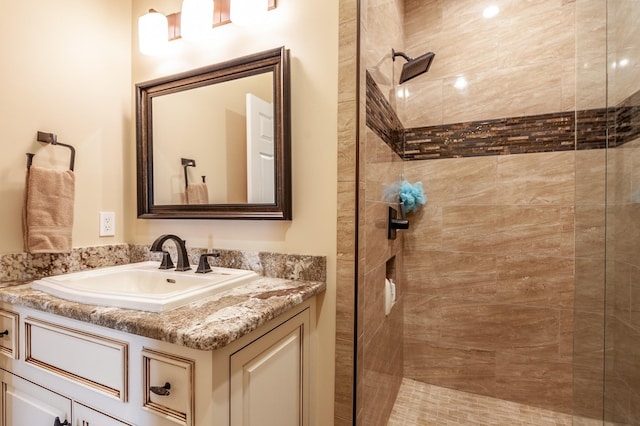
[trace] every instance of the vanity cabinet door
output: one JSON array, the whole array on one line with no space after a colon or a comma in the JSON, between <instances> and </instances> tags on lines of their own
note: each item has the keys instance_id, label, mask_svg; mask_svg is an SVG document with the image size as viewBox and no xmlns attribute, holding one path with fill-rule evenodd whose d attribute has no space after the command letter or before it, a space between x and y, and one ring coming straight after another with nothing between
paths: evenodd
<instances>
[{"instance_id":1,"label":"vanity cabinet door","mask_svg":"<svg viewBox=\"0 0 640 426\"><path fill-rule=\"evenodd\" d=\"M308 365L309 341L308 336L309 312L306 310L235 353L230 357L230 425L235 426L295 426L308 424Z\"/></svg>"},{"instance_id":2,"label":"vanity cabinet door","mask_svg":"<svg viewBox=\"0 0 640 426\"><path fill-rule=\"evenodd\" d=\"M71 420L71 400L37 385L10 374L4 374L2 378L2 399L1 426L22 426L31 425L54 426L58 417L60 424L64 424L65 420Z\"/></svg>"}]
</instances>

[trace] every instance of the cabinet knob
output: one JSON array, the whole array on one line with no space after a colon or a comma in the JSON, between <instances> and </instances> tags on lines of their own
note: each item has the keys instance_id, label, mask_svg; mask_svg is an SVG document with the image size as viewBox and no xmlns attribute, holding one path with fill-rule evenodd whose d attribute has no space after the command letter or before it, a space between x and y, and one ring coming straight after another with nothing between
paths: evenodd
<instances>
[{"instance_id":1,"label":"cabinet knob","mask_svg":"<svg viewBox=\"0 0 640 426\"><path fill-rule=\"evenodd\" d=\"M70 424L65 418L64 422L60 422L60 421L59 417L56 417L54 422L54 426L71 426L71 422Z\"/></svg>"},{"instance_id":2,"label":"cabinet knob","mask_svg":"<svg viewBox=\"0 0 640 426\"><path fill-rule=\"evenodd\" d=\"M171 386L169 382L166 382L164 386L160 387L161 386L152 386L150 387L150 391L155 394L161 396L169 396L170 394L170 390Z\"/></svg>"},{"instance_id":3,"label":"cabinet knob","mask_svg":"<svg viewBox=\"0 0 640 426\"><path fill-rule=\"evenodd\" d=\"M9 334L9 330L7 329L2 332L0 332L0 336L8 336Z\"/></svg>"}]
</instances>

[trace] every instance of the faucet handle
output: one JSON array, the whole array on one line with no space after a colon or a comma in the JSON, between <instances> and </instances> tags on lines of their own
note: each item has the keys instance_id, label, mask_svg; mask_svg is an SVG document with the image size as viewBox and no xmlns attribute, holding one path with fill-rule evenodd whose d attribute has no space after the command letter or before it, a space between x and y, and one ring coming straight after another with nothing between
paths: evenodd
<instances>
[{"instance_id":1,"label":"faucet handle","mask_svg":"<svg viewBox=\"0 0 640 426\"><path fill-rule=\"evenodd\" d=\"M159 269L172 269L175 267L171 259L170 254L166 251L162 251L162 260Z\"/></svg>"},{"instance_id":2,"label":"faucet handle","mask_svg":"<svg viewBox=\"0 0 640 426\"><path fill-rule=\"evenodd\" d=\"M204 253L200 255L199 262L196 272L197 273L207 273L212 271L212 270L208 262L208 257L220 257L220 253Z\"/></svg>"}]
</instances>

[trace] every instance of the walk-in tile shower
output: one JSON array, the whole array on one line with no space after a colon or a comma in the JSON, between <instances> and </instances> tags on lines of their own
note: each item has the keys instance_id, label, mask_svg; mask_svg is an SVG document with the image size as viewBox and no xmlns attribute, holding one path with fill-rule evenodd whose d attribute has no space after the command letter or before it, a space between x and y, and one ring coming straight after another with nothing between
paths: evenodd
<instances>
[{"instance_id":1,"label":"walk-in tile shower","mask_svg":"<svg viewBox=\"0 0 640 426\"><path fill-rule=\"evenodd\" d=\"M461 398L487 398L540 411L546 420L513 419L488 423L569 424L640 424L640 176L640 2L632 0L360 0L359 30L360 104L366 108L359 127L358 283L356 288L353 417L358 425L385 425L407 384L458 392ZM383 224L390 204L385 190L402 179L422 183L429 202L408 216L409 229L399 231L397 240L387 240ZM404 60L394 60L393 50L417 54L435 52L427 72L403 79ZM398 302L387 317L384 311L384 279L396 281ZM425 424L439 424L436 411L424 409L418 417ZM459 424L482 424L468 418Z\"/></svg>"}]
</instances>

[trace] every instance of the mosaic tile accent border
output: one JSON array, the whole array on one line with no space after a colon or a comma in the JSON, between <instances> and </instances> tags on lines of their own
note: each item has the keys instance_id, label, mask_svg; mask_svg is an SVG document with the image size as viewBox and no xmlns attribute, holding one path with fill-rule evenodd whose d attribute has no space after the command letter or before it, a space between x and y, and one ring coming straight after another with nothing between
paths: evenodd
<instances>
[{"instance_id":1,"label":"mosaic tile accent border","mask_svg":"<svg viewBox=\"0 0 640 426\"><path fill-rule=\"evenodd\" d=\"M388 145L393 149L395 153L402 157L404 149L403 145L403 135L404 129L402 123L368 71L366 73L366 124L371 129Z\"/></svg>"},{"instance_id":2,"label":"mosaic tile accent border","mask_svg":"<svg viewBox=\"0 0 640 426\"><path fill-rule=\"evenodd\" d=\"M616 117L615 120L615 146L619 146L637 139L640 137L640 90L628 98L623 101L615 110Z\"/></svg>"},{"instance_id":3,"label":"mosaic tile accent border","mask_svg":"<svg viewBox=\"0 0 640 426\"><path fill-rule=\"evenodd\" d=\"M148 245L138 245L120 244L79 248L74 248L70 254L37 254L21 253L0 255L0 282L25 282L45 277L101 267L118 265L149 260L160 260L160 254L150 253ZM191 265L197 265L200 254L209 251L219 252L222 256L208 260L212 266L218 266L253 270L259 274L267 277L293 280L326 282L326 257L322 256L299 255L219 249L209 250L202 248L188 248ZM176 258L175 248L167 248L173 257Z\"/></svg>"},{"instance_id":4,"label":"mosaic tile accent border","mask_svg":"<svg viewBox=\"0 0 640 426\"><path fill-rule=\"evenodd\" d=\"M601 109L582 110L576 112L576 116L572 119L577 122L576 131L577 150L594 149L603 149L607 147L607 131L608 113L615 112L614 108L607 109L602 107Z\"/></svg>"},{"instance_id":5,"label":"mosaic tile accent border","mask_svg":"<svg viewBox=\"0 0 640 426\"><path fill-rule=\"evenodd\" d=\"M367 125L405 161L467 157L595 149L607 148L607 130L609 135L608 147L617 147L640 137L640 91L632 95L615 108L608 108L553 113L458 123L444 125L403 129L400 121L389 103L383 95L372 77L367 72ZM613 127L607 129L608 121Z\"/></svg>"},{"instance_id":6,"label":"mosaic tile accent border","mask_svg":"<svg viewBox=\"0 0 640 426\"><path fill-rule=\"evenodd\" d=\"M405 149L403 157L406 160L416 160L529 153L534 152L565 151L574 149L574 113L560 113L469 122L409 129L405 129Z\"/></svg>"}]
</instances>

